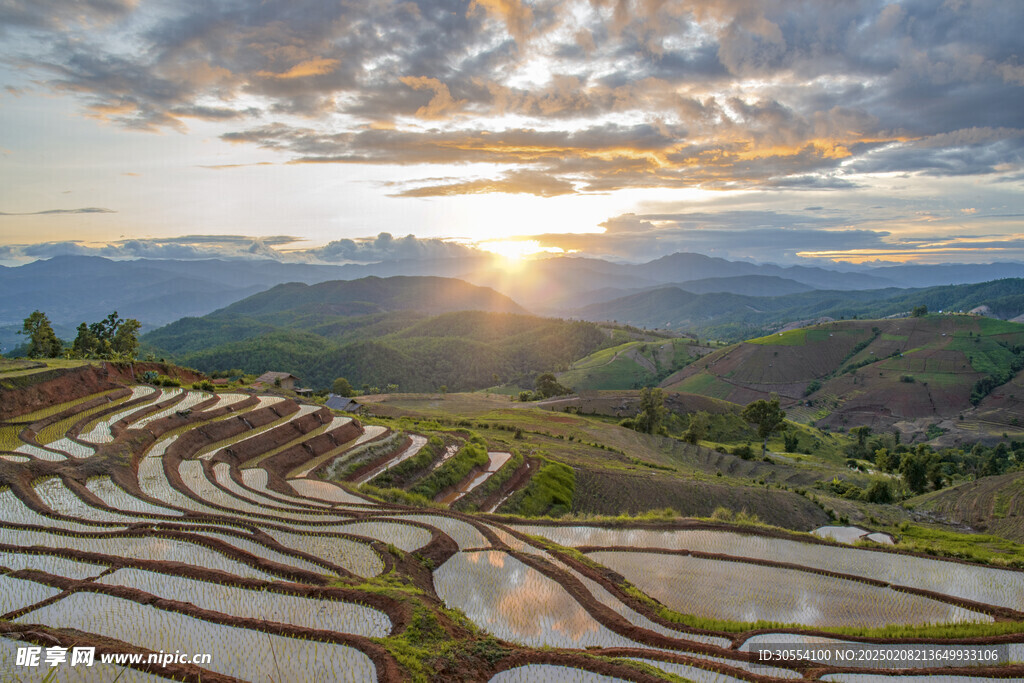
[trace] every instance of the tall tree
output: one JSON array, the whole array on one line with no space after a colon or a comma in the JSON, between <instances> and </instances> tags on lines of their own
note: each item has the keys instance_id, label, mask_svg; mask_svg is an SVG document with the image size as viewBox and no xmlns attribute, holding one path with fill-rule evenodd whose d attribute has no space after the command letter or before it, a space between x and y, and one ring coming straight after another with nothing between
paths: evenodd
<instances>
[{"instance_id":1,"label":"tall tree","mask_svg":"<svg viewBox=\"0 0 1024 683\"><path fill-rule=\"evenodd\" d=\"M572 390L560 384L553 373L541 373L535 380L535 387L538 394L545 398L549 398L553 396L562 395L571 393Z\"/></svg>"},{"instance_id":2,"label":"tall tree","mask_svg":"<svg viewBox=\"0 0 1024 683\"><path fill-rule=\"evenodd\" d=\"M667 412L664 403L664 392L659 388L646 387L640 391L640 399L639 412L634 421L636 431L648 433L658 433L663 423Z\"/></svg>"},{"instance_id":3,"label":"tall tree","mask_svg":"<svg viewBox=\"0 0 1024 683\"><path fill-rule=\"evenodd\" d=\"M349 397L353 396L355 392L349 381L343 377L337 377L332 384L332 392L337 395L344 397Z\"/></svg>"},{"instance_id":4,"label":"tall tree","mask_svg":"<svg viewBox=\"0 0 1024 683\"><path fill-rule=\"evenodd\" d=\"M779 399L774 397L769 401L761 399L746 406L741 415L744 420L757 428L758 437L762 439L762 458L766 453L768 438L773 434L785 429L785 412L780 409Z\"/></svg>"},{"instance_id":5,"label":"tall tree","mask_svg":"<svg viewBox=\"0 0 1024 683\"><path fill-rule=\"evenodd\" d=\"M28 336L30 341L27 355L31 358L48 357L57 357L61 355L63 348L62 342L57 337L47 316L43 312L36 310L23 321L23 330L19 333Z\"/></svg>"}]
</instances>

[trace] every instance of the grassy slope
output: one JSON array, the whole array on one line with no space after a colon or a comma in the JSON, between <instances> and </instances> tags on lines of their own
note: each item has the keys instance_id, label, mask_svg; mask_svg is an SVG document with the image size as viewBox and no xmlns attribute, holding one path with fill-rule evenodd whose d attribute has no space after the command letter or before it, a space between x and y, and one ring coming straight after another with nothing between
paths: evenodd
<instances>
[{"instance_id":1,"label":"grassy slope","mask_svg":"<svg viewBox=\"0 0 1024 683\"><path fill-rule=\"evenodd\" d=\"M568 371L558 374L559 382L577 391L583 391L639 388L656 382L667 374L676 371L709 351L709 347L699 346L691 339L680 338L654 342L631 341L609 348L599 350L573 363Z\"/></svg>"},{"instance_id":2,"label":"grassy slope","mask_svg":"<svg viewBox=\"0 0 1024 683\"><path fill-rule=\"evenodd\" d=\"M1007 368L1014 355L1000 343L1024 344L1024 325L971 316L935 316L920 318L843 321L812 326L752 340L717 351L664 381L664 387L745 403L776 393L793 408L793 417L836 427L906 419L953 417L972 410L970 399L972 388L979 379ZM822 386L807 397L814 405L798 407L812 381L818 381Z\"/></svg>"},{"instance_id":3,"label":"grassy slope","mask_svg":"<svg viewBox=\"0 0 1024 683\"><path fill-rule=\"evenodd\" d=\"M966 525L975 530L986 532L1024 543L1024 472L1015 472L966 482L946 489L925 494L909 501L915 508L929 512L954 523Z\"/></svg>"}]
</instances>

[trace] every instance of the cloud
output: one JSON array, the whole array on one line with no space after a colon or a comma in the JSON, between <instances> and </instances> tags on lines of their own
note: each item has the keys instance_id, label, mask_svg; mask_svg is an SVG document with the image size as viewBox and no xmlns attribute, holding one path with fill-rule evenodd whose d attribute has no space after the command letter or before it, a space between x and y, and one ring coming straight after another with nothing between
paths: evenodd
<instances>
[{"instance_id":1,"label":"cloud","mask_svg":"<svg viewBox=\"0 0 1024 683\"><path fill-rule=\"evenodd\" d=\"M195 118L220 125L223 140L263 146L294 162L423 165L503 164L491 177L430 184L431 170L395 194L403 197L526 191L540 196L658 187L848 190L860 186L866 173L917 173L936 176L1011 176L1020 172L1024 103L1024 68L1018 63L1024 16L1013 3L858 0L839 4L741 0L648 1L644 0L476 0L456 6L437 0L396 3L325 3L318 0L265 0L260 3L193 3L182 5L123 0L12 2L0 4L0 24L15 37L1 55L33 75L39 86L76 98L86 114L122 127L141 131L186 130Z\"/></svg>"},{"instance_id":2,"label":"cloud","mask_svg":"<svg viewBox=\"0 0 1024 683\"><path fill-rule=\"evenodd\" d=\"M116 211L110 209L95 207L83 207L85 208L67 209L55 209L43 210L32 212L0 212L0 216L19 216L42 215L79 214L103 214L116 213Z\"/></svg>"},{"instance_id":3,"label":"cloud","mask_svg":"<svg viewBox=\"0 0 1024 683\"><path fill-rule=\"evenodd\" d=\"M350 262L365 263L410 259L423 260L477 256L481 253L475 248L444 240L428 238L418 238L411 234L404 237L396 238L389 233L383 232L374 238L344 239L333 241L321 247L307 250L301 253L306 257L329 263L346 263Z\"/></svg>"},{"instance_id":4,"label":"cloud","mask_svg":"<svg viewBox=\"0 0 1024 683\"><path fill-rule=\"evenodd\" d=\"M367 263L412 259L437 259L478 256L482 253L474 247L435 238L418 238L412 234L397 239L388 233L381 233L375 237L336 240L319 247L300 247L301 238L286 235L259 237L232 235L191 235L174 237L127 239L104 244L98 244L75 241L46 242L37 244L0 246L0 259L15 261L51 258L56 256L79 255L97 256L114 259L163 259L196 260L218 259L237 260L269 259L278 261L340 264L345 263Z\"/></svg>"}]
</instances>

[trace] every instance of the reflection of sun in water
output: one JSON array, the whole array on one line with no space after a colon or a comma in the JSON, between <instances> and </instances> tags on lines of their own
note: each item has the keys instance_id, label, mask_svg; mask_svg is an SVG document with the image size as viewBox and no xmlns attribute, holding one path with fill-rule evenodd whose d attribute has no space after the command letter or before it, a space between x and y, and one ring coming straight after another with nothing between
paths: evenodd
<instances>
[{"instance_id":1,"label":"reflection of sun in water","mask_svg":"<svg viewBox=\"0 0 1024 683\"><path fill-rule=\"evenodd\" d=\"M529 256L544 253L564 253L564 250L558 247L550 247L542 246L538 240L490 240L476 244L479 248L493 253L503 257L512 265L517 264Z\"/></svg>"}]
</instances>

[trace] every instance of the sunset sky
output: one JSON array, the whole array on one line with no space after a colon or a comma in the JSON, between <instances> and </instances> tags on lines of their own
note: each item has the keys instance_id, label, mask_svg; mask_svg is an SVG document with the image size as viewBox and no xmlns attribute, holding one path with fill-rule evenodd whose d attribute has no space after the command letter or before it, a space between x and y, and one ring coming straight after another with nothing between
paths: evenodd
<instances>
[{"instance_id":1,"label":"sunset sky","mask_svg":"<svg viewBox=\"0 0 1024 683\"><path fill-rule=\"evenodd\" d=\"M255 257L330 263L458 255L473 247L516 252L573 253L639 262L678 250L780 263L1024 260L1024 15L1018 1L588 0L584 2L304 0L0 0L0 262L9 265L66 253L165 258Z\"/></svg>"}]
</instances>

